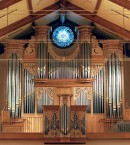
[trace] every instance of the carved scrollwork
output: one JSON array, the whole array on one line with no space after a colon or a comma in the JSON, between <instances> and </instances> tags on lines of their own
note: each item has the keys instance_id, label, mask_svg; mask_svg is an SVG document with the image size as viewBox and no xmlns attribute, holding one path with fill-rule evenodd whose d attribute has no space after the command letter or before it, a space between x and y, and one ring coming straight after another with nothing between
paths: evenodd
<instances>
[{"instance_id":1,"label":"carved scrollwork","mask_svg":"<svg viewBox=\"0 0 130 145\"><path fill-rule=\"evenodd\" d=\"M80 98L80 94L83 93L85 94L86 98L87 99L91 100L92 96L92 87L76 87L74 88L74 92L75 96L74 94L74 100L76 100L79 96Z\"/></svg>"},{"instance_id":2,"label":"carved scrollwork","mask_svg":"<svg viewBox=\"0 0 130 145\"><path fill-rule=\"evenodd\" d=\"M122 42L121 44L119 40L102 40L101 42L103 45L104 55L107 60L111 55L112 54L116 54L118 57L120 61L123 57L123 47Z\"/></svg>"},{"instance_id":3,"label":"carved scrollwork","mask_svg":"<svg viewBox=\"0 0 130 145\"><path fill-rule=\"evenodd\" d=\"M56 110L51 109L53 110L49 111L51 110L45 110L44 113L45 119L46 117L48 121L49 122L45 124L45 128L48 128L49 125L50 127L51 125L51 129L49 126L49 128L48 130L45 130L44 134L45 132L44 136L49 139L50 138L57 138L58 136L58 139L61 135L59 128L59 120L60 116L59 113L59 109L58 111ZM55 117L55 124L54 121L54 115Z\"/></svg>"},{"instance_id":4,"label":"carved scrollwork","mask_svg":"<svg viewBox=\"0 0 130 145\"><path fill-rule=\"evenodd\" d=\"M35 75L36 75L36 63L24 63L24 69L28 70L30 74Z\"/></svg>"},{"instance_id":5,"label":"carved scrollwork","mask_svg":"<svg viewBox=\"0 0 130 145\"><path fill-rule=\"evenodd\" d=\"M80 36L81 41L80 39L81 44L85 41L90 42L90 35L87 34L89 33L85 33L85 34Z\"/></svg>"},{"instance_id":6,"label":"carved scrollwork","mask_svg":"<svg viewBox=\"0 0 130 145\"><path fill-rule=\"evenodd\" d=\"M84 27L86 26L79 28L80 33L81 45L83 42L87 42L91 45L92 49L92 55L103 55L103 51L99 45L99 43L95 36L92 35L91 30L93 28L89 27Z\"/></svg>"},{"instance_id":7,"label":"carved scrollwork","mask_svg":"<svg viewBox=\"0 0 130 145\"><path fill-rule=\"evenodd\" d=\"M35 37L38 42L42 41L47 42L48 36L44 34L40 34L42 35L38 35Z\"/></svg>"},{"instance_id":8,"label":"carved scrollwork","mask_svg":"<svg viewBox=\"0 0 130 145\"><path fill-rule=\"evenodd\" d=\"M21 40L12 40L8 42L7 42L5 46L6 53L6 57L9 58L9 56L13 55L11 54L15 54L21 59L23 59L24 47L23 47L25 42Z\"/></svg>"},{"instance_id":9,"label":"carved scrollwork","mask_svg":"<svg viewBox=\"0 0 130 145\"><path fill-rule=\"evenodd\" d=\"M47 26L36 26L35 28L36 32L36 36L35 37L38 42L45 41L43 42L47 42L48 36L48 30L51 28Z\"/></svg>"},{"instance_id":10,"label":"carved scrollwork","mask_svg":"<svg viewBox=\"0 0 130 145\"><path fill-rule=\"evenodd\" d=\"M11 54L15 54L19 57L17 58L23 59L23 50L17 49L7 49L7 58L9 58L9 56L13 55Z\"/></svg>"},{"instance_id":11,"label":"carved scrollwork","mask_svg":"<svg viewBox=\"0 0 130 145\"><path fill-rule=\"evenodd\" d=\"M99 47L99 43L95 36L92 36L92 55L103 55L103 50Z\"/></svg>"},{"instance_id":12,"label":"carved scrollwork","mask_svg":"<svg viewBox=\"0 0 130 145\"><path fill-rule=\"evenodd\" d=\"M100 64L98 64L100 63L94 64L92 65L91 74L92 78L93 77L97 74L98 74L100 70L102 70L104 66L102 65L104 64Z\"/></svg>"},{"instance_id":13,"label":"carved scrollwork","mask_svg":"<svg viewBox=\"0 0 130 145\"><path fill-rule=\"evenodd\" d=\"M63 104L67 104L67 106L68 106L72 105L70 103L70 97L69 96L65 98L61 96L60 99L60 106L65 105Z\"/></svg>"},{"instance_id":14,"label":"carved scrollwork","mask_svg":"<svg viewBox=\"0 0 130 145\"><path fill-rule=\"evenodd\" d=\"M50 97L52 101L53 99L53 87L37 87L37 99L39 100L41 98L42 94L46 92L46 93L48 96L49 97Z\"/></svg>"},{"instance_id":15,"label":"carved scrollwork","mask_svg":"<svg viewBox=\"0 0 130 145\"><path fill-rule=\"evenodd\" d=\"M79 45L78 43L75 50L71 55L69 55L64 57L62 56L58 56L60 55L56 54L52 47L52 44L49 44L48 51L53 58L54 59L58 61L62 61L65 62L69 61L74 60L79 53L80 50Z\"/></svg>"},{"instance_id":16,"label":"carved scrollwork","mask_svg":"<svg viewBox=\"0 0 130 145\"><path fill-rule=\"evenodd\" d=\"M105 50L104 51L104 55L107 59L112 55L110 54L114 54L115 53L118 57L120 61L123 57L123 54L121 50L117 49L113 50L115 49L107 49Z\"/></svg>"},{"instance_id":17,"label":"carved scrollwork","mask_svg":"<svg viewBox=\"0 0 130 145\"><path fill-rule=\"evenodd\" d=\"M25 49L24 54L27 55L34 55L35 54L35 50L36 44L35 39L31 39L30 41L29 39L29 44L27 48Z\"/></svg>"}]
</instances>

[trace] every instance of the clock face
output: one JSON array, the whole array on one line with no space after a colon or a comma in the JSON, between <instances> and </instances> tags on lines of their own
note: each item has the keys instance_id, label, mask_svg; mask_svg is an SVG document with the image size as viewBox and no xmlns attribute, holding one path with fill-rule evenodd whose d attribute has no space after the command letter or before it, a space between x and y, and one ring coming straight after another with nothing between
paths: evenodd
<instances>
[{"instance_id":1,"label":"clock face","mask_svg":"<svg viewBox=\"0 0 130 145\"><path fill-rule=\"evenodd\" d=\"M69 27L65 26L61 26L57 27L53 32L52 35L52 39L55 45L59 47L64 48L68 47L73 43L74 39L74 33L73 32Z\"/></svg>"}]
</instances>

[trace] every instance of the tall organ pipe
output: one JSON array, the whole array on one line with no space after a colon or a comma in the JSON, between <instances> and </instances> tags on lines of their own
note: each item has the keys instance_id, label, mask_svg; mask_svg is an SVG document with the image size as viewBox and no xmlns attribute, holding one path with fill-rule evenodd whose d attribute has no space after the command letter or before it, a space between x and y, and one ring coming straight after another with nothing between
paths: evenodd
<instances>
[{"instance_id":1,"label":"tall organ pipe","mask_svg":"<svg viewBox=\"0 0 130 145\"><path fill-rule=\"evenodd\" d=\"M35 104L35 100L34 85L34 81L33 83L34 75L32 74L30 74L28 70L24 69L24 80L25 78L24 84L25 82L24 87L25 85L24 90L24 113L34 113L35 111L35 106L34 108Z\"/></svg>"},{"instance_id":2,"label":"tall organ pipe","mask_svg":"<svg viewBox=\"0 0 130 145\"><path fill-rule=\"evenodd\" d=\"M91 77L90 74L90 47L88 43L89 42L83 42L81 46L82 51L81 52L81 60L82 58L81 67L81 78L90 78Z\"/></svg>"},{"instance_id":3,"label":"tall organ pipe","mask_svg":"<svg viewBox=\"0 0 130 145\"><path fill-rule=\"evenodd\" d=\"M47 54L47 48L46 43L42 42L41 41L38 45L37 52L37 56L38 60L37 65L38 66L37 71L37 77L40 78L46 78L47 77L46 74L46 70L47 66L46 65L47 61L46 63L47 56L46 58Z\"/></svg>"},{"instance_id":4,"label":"tall organ pipe","mask_svg":"<svg viewBox=\"0 0 130 145\"><path fill-rule=\"evenodd\" d=\"M121 74L121 63L118 58L116 54L114 52L109 58L109 59L106 66L107 66L106 70L107 72L107 76L105 77L109 78L107 80L107 99L108 97L106 104L107 102L107 115L110 117L115 116L113 117L117 116L119 116L117 117L122 116L122 88L121 90L122 86L121 79L122 79Z\"/></svg>"},{"instance_id":5,"label":"tall organ pipe","mask_svg":"<svg viewBox=\"0 0 130 145\"><path fill-rule=\"evenodd\" d=\"M8 104L7 102L8 107L7 105L8 110L10 110L10 113L12 117L20 117L21 115L21 70L22 66L20 61L16 54L12 54L10 57L10 58L8 62L8 66L7 81L7 90L6 88L7 92L6 97L8 101L7 100Z\"/></svg>"},{"instance_id":6,"label":"tall organ pipe","mask_svg":"<svg viewBox=\"0 0 130 145\"><path fill-rule=\"evenodd\" d=\"M95 76L95 81L93 83L93 109L94 113L104 113L104 90L103 92L104 86L104 82L103 84L104 80L104 71L102 68Z\"/></svg>"}]
</instances>

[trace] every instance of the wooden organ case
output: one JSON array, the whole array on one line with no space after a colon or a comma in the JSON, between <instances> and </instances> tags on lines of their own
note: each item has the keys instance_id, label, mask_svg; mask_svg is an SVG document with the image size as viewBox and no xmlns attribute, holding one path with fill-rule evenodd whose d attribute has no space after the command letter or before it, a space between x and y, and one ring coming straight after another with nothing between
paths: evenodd
<instances>
[{"instance_id":1,"label":"wooden organ case","mask_svg":"<svg viewBox=\"0 0 130 145\"><path fill-rule=\"evenodd\" d=\"M78 27L79 34L78 39L72 47L64 50L56 48L49 40L48 32L50 28L47 26L36 26L36 35L29 40L12 40L5 43L6 48L5 53L5 57L8 61L7 70L7 82L4 94L6 99L4 109L10 111L10 116L24 118L26 119L26 116L43 116L44 123L41 125L40 132L43 132L45 142L85 142L86 138L86 132L89 133L98 131L102 133L105 127L99 128L95 125L100 124L99 120L105 117L118 116L118 117L123 115L123 101L122 82L120 81L123 77L122 70L122 64L121 60L123 56L122 45L118 40L102 40L100 43L102 47L100 47L99 42L92 34L92 27L82 26ZM120 88L116 94L116 87ZM112 82L114 78L114 82Z\"/></svg>"}]
</instances>

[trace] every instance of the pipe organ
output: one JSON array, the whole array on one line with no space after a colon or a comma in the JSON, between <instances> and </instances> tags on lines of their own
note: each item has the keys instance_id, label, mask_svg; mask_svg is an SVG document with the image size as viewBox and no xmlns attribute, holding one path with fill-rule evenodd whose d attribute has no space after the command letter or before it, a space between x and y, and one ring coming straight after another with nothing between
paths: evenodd
<instances>
[{"instance_id":1,"label":"pipe organ","mask_svg":"<svg viewBox=\"0 0 130 145\"><path fill-rule=\"evenodd\" d=\"M47 65L45 60L47 59L47 44L43 43L45 42L41 42L38 44L37 51L37 60L38 58L37 67L37 78L46 78L46 65Z\"/></svg>"},{"instance_id":2,"label":"pipe organ","mask_svg":"<svg viewBox=\"0 0 130 145\"><path fill-rule=\"evenodd\" d=\"M34 83L33 78L34 80L34 75L30 74L30 72L28 70L24 69L24 113L34 113L35 111L35 107L34 109L35 105L35 98L34 87Z\"/></svg>"},{"instance_id":3,"label":"pipe organ","mask_svg":"<svg viewBox=\"0 0 130 145\"><path fill-rule=\"evenodd\" d=\"M12 53L9 57L8 63L7 74L7 89L6 96L7 94L6 98L8 110L10 111L11 116L16 117L22 116L21 115L21 84L22 74L21 76L22 65L16 54Z\"/></svg>"},{"instance_id":4,"label":"pipe organ","mask_svg":"<svg viewBox=\"0 0 130 145\"><path fill-rule=\"evenodd\" d=\"M71 101L72 95L70 94L60 94L59 96L58 94L59 100L59 105L55 106L54 104L53 106L51 105L43 106L45 113L44 122L45 126L44 133L44 142L54 142L52 143L59 142L81 142L81 143L86 141L86 136L85 138L86 132L86 126L85 122L86 106L84 105L71 105Z\"/></svg>"},{"instance_id":5,"label":"pipe organ","mask_svg":"<svg viewBox=\"0 0 130 145\"><path fill-rule=\"evenodd\" d=\"M91 56L90 52L91 52L90 48L90 44L87 42L83 42L81 45L81 57L82 61L81 68L81 78L91 78L91 75L90 70L91 72L90 65L91 67L90 60L90 54Z\"/></svg>"},{"instance_id":6,"label":"pipe organ","mask_svg":"<svg viewBox=\"0 0 130 145\"><path fill-rule=\"evenodd\" d=\"M102 68L96 75L94 78L95 80L93 83L93 103L94 113L103 113L104 111L104 71Z\"/></svg>"},{"instance_id":7,"label":"pipe organ","mask_svg":"<svg viewBox=\"0 0 130 145\"><path fill-rule=\"evenodd\" d=\"M98 41L95 36L93 36L91 27L83 26L78 26L78 37L74 45L66 49L56 48L49 40L49 26L36 26L36 34L29 40L13 40L5 42L5 57L7 60L7 77L5 93L6 94L6 98L4 110L10 110L10 117L19 117L21 118L25 115L33 115L44 114L44 126L43 128L45 137L51 137L51 133L53 138L57 137L60 138L67 138L72 137L72 139L85 137L87 128L86 124L87 116L88 114L93 115L100 114L107 117L115 116L119 117L123 116L124 97L122 89L123 87L123 65L122 61L123 55L123 47L119 40L102 40ZM71 103L66 103L64 99L63 94L69 95L72 94L70 98Z\"/></svg>"},{"instance_id":8,"label":"pipe organ","mask_svg":"<svg viewBox=\"0 0 130 145\"><path fill-rule=\"evenodd\" d=\"M120 44L118 40L114 42L110 41L109 42L113 43L111 44L104 44L103 42L104 50L104 51L106 54L107 59L106 64L105 70L106 74L106 80L105 78L106 84L106 108L107 116L111 117L112 116L116 117L114 116L120 117L118 116L123 116L123 100L124 102L122 87L123 89L123 64L122 60L123 56L122 49L122 44Z\"/></svg>"},{"instance_id":9,"label":"pipe organ","mask_svg":"<svg viewBox=\"0 0 130 145\"><path fill-rule=\"evenodd\" d=\"M42 106L45 105L54 105L53 94L53 87L38 87L37 90L37 113L42 113L43 111Z\"/></svg>"}]
</instances>

